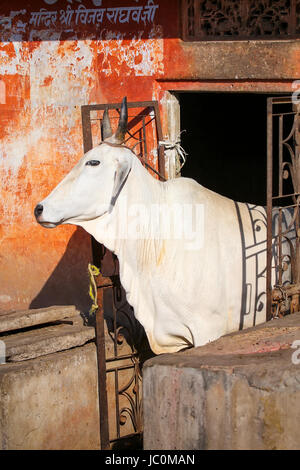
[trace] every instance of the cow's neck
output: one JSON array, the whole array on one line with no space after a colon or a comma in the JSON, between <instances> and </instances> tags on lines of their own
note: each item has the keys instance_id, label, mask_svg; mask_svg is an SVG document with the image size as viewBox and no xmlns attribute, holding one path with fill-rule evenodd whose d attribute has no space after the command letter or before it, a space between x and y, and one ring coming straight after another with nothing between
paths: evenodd
<instances>
[{"instance_id":1,"label":"cow's neck","mask_svg":"<svg viewBox=\"0 0 300 470\"><path fill-rule=\"evenodd\" d=\"M123 262L127 264L130 269L136 272L145 269L145 263L153 262L159 255L160 245L160 240L151 240L149 231L151 224L151 220L149 220L149 227L143 227L144 232L139 234L137 238L134 237L134 228L138 223L137 217L140 208L144 207L148 216L151 216L150 204L164 204L165 191L164 184L153 178L137 159L133 163L132 168L115 204L113 212L93 221L89 221L81 224L95 239L104 245L118 256L120 263L120 269ZM129 236L120 236L126 222L129 229Z\"/></svg>"}]
</instances>

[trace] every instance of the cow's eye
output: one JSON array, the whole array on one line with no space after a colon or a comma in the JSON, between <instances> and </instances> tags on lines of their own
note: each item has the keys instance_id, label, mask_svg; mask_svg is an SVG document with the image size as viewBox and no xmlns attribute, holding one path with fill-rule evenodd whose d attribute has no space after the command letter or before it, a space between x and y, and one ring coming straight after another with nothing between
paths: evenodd
<instances>
[{"instance_id":1,"label":"cow's eye","mask_svg":"<svg viewBox=\"0 0 300 470\"><path fill-rule=\"evenodd\" d=\"M96 160L89 160L91 161L87 161L86 164L86 165L95 166L99 165L100 163L100 161Z\"/></svg>"}]
</instances>

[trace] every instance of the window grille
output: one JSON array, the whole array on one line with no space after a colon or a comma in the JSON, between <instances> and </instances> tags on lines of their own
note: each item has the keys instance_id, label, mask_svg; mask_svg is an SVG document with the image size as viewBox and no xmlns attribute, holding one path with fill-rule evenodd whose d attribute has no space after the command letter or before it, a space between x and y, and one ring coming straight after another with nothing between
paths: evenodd
<instances>
[{"instance_id":1,"label":"window grille","mask_svg":"<svg viewBox=\"0 0 300 470\"><path fill-rule=\"evenodd\" d=\"M276 38L287 39L300 37L300 0L182 0L183 36L184 40L194 41L204 40L263 39L272 39Z\"/></svg>"}]
</instances>

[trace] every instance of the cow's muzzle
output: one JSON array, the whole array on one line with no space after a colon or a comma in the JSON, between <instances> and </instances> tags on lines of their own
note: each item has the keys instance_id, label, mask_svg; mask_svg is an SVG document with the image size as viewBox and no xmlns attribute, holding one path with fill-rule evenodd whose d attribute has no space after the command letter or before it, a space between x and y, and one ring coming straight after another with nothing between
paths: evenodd
<instances>
[{"instance_id":1,"label":"cow's muzzle","mask_svg":"<svg viewBox=\"0 0 300 470\"><path fill-rule=\"evenodd\" d=\"M60 225L62 221L56 222L58 223L52 222L50 222L42 219L43 209L43 205L39 204L38 203L34 210L34 214L36 219L39 224L46 228L54 228L58 225Z\"/></svg>"}]
</instances>

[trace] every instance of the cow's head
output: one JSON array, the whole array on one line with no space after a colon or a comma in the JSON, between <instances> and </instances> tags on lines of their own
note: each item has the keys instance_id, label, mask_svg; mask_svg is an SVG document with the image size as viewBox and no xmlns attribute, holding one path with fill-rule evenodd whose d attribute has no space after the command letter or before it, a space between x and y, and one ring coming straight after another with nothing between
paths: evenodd
<instances>
[{"instance_id":1,"label":"cow's head","mask_svg":"<svg viewBox=\"0 0 300 470\"><path fill-rule=\"evenodd\" d=\"M126 98L124 98L122 104L118 127L116 132L112 135L107 108L105 111L102 123L102 130L103 142L99 145L86 153L69 173L48 196L35 207L34 214L38 223L47 228L53 228L61 224L74 224L97 218L110 211L124 184L131 169L133 154L131 150L122 145L127 128L128 115Z\"/></svg>"}]
</instances>

